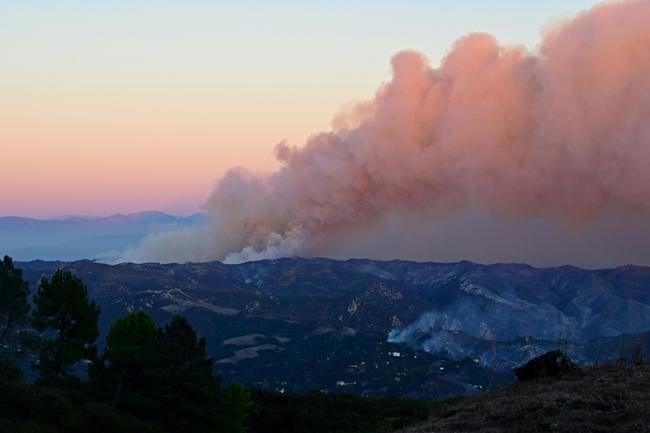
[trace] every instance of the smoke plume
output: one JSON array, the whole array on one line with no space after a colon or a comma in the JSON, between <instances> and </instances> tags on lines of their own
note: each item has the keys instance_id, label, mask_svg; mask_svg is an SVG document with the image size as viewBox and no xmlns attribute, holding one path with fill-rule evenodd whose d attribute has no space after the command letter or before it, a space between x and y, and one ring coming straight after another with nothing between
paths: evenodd
<instances>
[{"instance_id":1,"label":"smoke plume","mask_svg":"<svg viewBox=\"0 0 650 433\"><path fill-rule=\"evenodd\" d=\"M554 220L564 227L580 227L610 211L646 217L650 210L650 2L646 0L632 0L603 4L549 30L534 53L521 46L502 46L489 34L470 34L458 40L438 67L432 67L425 56L415 51L400 52L392 58L392 79L380 87L372 100L357 105L335 117L331 131L314 134L301 148L278 144L275 153L282 166L270 175L261 176L239 169L227 173L204 205L210 221L203 227L149 237L132 255L140 260L175 261L222 260L232 262L297 255L342 254L335 246L369 227L381 227L385 220L404 213L431 224L470 212L494 216L510 221ZM418 223L404 230L418 231Z\"/></svg>"}]
</instances>

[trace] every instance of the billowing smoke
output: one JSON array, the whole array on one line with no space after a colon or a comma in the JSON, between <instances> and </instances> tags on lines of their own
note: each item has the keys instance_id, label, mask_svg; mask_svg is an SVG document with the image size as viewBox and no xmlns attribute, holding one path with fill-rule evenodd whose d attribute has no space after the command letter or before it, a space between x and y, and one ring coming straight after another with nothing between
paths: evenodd
<instances>
[{"instance_id":1,"label":"billowing smoke","mask_svg":"<svg viewBox=\"0 0 650 433\"><path fill-rule=\"evenodd\" d=\"M403 229L416 233L422 225L469 213L488 215L511 221L555 220L563 227L578 227L611 212L646 217L650 212L650 0L632 0L603 4L550 30L534 53L521 46L502 46L489 34L471 34L458 40L438 67L432 67L424 55L411 51L397 53L392 60L392 79L379 88L374 98L335 117L332 130L313 135L301 148L278 144L275 153L282 167L270 175L260 176L241 170L228 171L204 206L210 220L207 226L148 238L131 257L141 260L178 261L224 260L231 262L296 255L346 255L336 248L358 232L374 227L379 237L385 220L404 213L417 222Z\"/></svg>"}]
</instances>

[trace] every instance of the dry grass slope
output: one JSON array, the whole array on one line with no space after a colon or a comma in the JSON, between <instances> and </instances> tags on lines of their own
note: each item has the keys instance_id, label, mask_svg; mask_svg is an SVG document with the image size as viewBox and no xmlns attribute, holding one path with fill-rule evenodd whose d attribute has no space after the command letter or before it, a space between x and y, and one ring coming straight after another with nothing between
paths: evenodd
<instances>
[{"instance_id":1,"label":"dry grass slope","mask_svg":"<svg viewBox=\"0 0 650 433\"><path fill-rule=\"evenodd\" d=\"M474 397L464 398L440 407L428 422L422 425L405 429L401 433L494 432L650 432L650 364L631 368L612 366L590 368L581 373L572 373L557 379L543 379L531 382L516 384L505 389Z\"/></svg>"}]
</instances>

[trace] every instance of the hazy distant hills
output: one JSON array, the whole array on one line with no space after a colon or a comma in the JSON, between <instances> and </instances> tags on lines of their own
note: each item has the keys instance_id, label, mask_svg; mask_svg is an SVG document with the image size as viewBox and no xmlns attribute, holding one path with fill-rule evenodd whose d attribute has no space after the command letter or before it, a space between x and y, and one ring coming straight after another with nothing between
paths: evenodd
<instances>
[{"instance_id":1,"label":"hazy distant hills","mask_svg":"<svg viewBox=\"0 0 650 433\"><path fill-rule=\"evenodd\" d=\"M577 361L585 363L616 359L621 351L638 344L649 345L646 332L650 329L650 268L628 267L593 271L570 267L540 269L520 264L482 265L466 262L444 264L394 261L307 259L296 258L228 265L217 262L194 264L123 264L111 266L87 261L64 263L35 261L21 264L31 282L63 265L83 278L102 309L102 332L118 317L143 308L162 324L177 312L186 315L205 338L219 373L229 380L238 380L249 386L281 390L327 389L368 394L394 394L418 397L441 397L491 388L513 379L511 368L547 350L563 346Z\"/></svg>"},{"instance_id":2,"label":"hazy distant hills","mask_svg":"<svg viewBox=\"0 0 650 433\"><path fill-rule=\"evenodd\" d=\"M200 214L184 217L174 216L159 212L144 212L128 215L117 214L112 216L95 218L89 217L71 217L44 220L20 217L0 217L0 248L3 254L9 254L17 260L32 260L36 259L69 261L85 259L110 258L130 246L136 245L148 234L169 230L199 223L202 217Z\"/></svg>"}]
</instances>

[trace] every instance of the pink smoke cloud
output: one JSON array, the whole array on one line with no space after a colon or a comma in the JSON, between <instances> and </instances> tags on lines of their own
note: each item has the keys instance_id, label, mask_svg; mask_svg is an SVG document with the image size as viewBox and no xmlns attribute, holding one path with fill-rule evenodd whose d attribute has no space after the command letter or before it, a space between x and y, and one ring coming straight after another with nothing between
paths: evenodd
<instances>
[{"instance_id":1,"label":"pink smoke cloud","mask_svg":"<svg viewBox=\"0 0 650 433\"><path fill-rule=\"evenodd\" d=\"M332 131L315 134L300 148L279 144L275 151L282 168L266 177L239 170L228 171L204 206L212 221L207 227L147 239L137 252L138 258L152 260L225 260L230 262L295 255L316 255L328 250L328 239L371 224L392 213L425 211L432 217L474 210L516 219L553 218L573 226L598 217L608 207L647 215L650 211L650 24L650 1L630 0L603 4L549 31L536 53L519 46L502 46L489 34L471 34L458 40L438 67L432 67L424 55L411 51L398 52L392 59L392 80L379 88L373 100L352 107L335 118Z\"/></svg>"}]
</instances>

